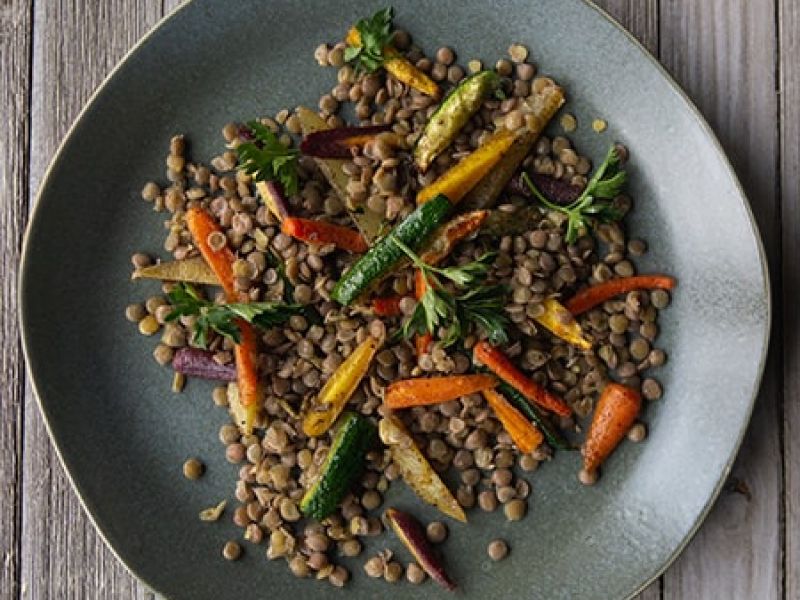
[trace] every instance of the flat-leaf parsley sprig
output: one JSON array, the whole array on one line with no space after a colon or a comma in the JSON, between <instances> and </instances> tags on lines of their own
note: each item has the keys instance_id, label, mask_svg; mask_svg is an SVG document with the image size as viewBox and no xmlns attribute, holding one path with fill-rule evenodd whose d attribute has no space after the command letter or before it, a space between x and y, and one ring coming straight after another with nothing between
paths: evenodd
<instances>
[{"instance_id":1,"label":"flat-leaf parsley sprig","mask_svg":"<svg viewBox=\"0 0 800 600\"><path fill-rule=\"evenodd\" d=\"M285 193L291 195L297 193L298 187L297 163L299 155L299 151L284 145L273 131L258 121L252 121L247 124L252 131L255 141L242 143L236 148L240 166L244 172L252 176L255 181L276 181L280 183Z\"/></svg>"},{"instance_id":2,"label":"flat-leaf parsley sprig","mask_svg":"<svg viewBox=\"0 0 800 600\"><path fill-rule=\"evenodd\" d=\"M303 312L303 305L268 302L216 304L203 298L193 286L180 282L168 295L173 311L166 317L166 321L173 321L182 316L197 316L193 330L193 343L203 348L207 347L209 339L209 332L213 331L239 344L241 337L241 332L237 323L240 319L261 328L268 328L283 324L293 315Z\"/></svg>"},{"instance_id":3,"label":"flat-leaf parsley sprig","mask_svg":"<svg viewBox=\"0 0 800 600\"><path fill-rule=\"evenodd\" d=\"M393 11L392 7L388 7L375 13L372 17L359 20L354 27L360 35L360 45L351 45L346 47L344 53L344 59L348 62L356 61L356 68L369 72L373 72L379 69L384 63L384 48L390 44L392 36L392 25Z\"/></svg>"},{"instance_id":4,"label":"flat-leaf parsley sprig","mask_svg":"<svg viewBox=\"0 0 800 600\"><path fill-rule=\"evenodd\" d=\"M474 328L482 330L494 345L508 342L507 327L509 323L504 310L508 289L502 285L482 285L496 256L494 252L486 253L476 260L463 265L440 268L427 264L404 243L392 235L392 240L411 260L422 273L426 284L424 293L411 316L404 322L401 331L404 338L410 338L415 334L434 333L441 327L445 328L441 343L446 347L462 339ZM442 285L442 279L448 280L460 288L472 288L467 291L457 295L450 292Z\"/></svg>"},{"instance_id":5,"label":"flat-leaf parsley sprig","mask_svg":"<svg viewBox=\"0 0 800 600\"><path fill-rule=\"evenodd\" d=\"M567 206L562 206L549 201L535 185L526 172L522 174L522 178L536 198L545 206L551 210L562 212L567 215L567 229L565 240L569 243L574 243L581 232L591 228L591 219L596 219L602 222L610 222L622 219L623 213L611 200L620 194L627 180L627 174L621 167L620 157L612 144L603 162L598 168L579 197Z\"/></svg>"}]
</instances>

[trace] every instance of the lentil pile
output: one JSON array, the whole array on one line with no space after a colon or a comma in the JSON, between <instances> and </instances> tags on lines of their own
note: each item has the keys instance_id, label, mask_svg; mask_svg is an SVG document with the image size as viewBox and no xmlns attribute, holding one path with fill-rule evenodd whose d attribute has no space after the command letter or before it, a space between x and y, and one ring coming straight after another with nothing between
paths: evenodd
<instances>
[{"instance_id":1,"label":"lentil pile","mask_svg":"<svg viewBox=\"0 0 800 600\"><path fill-rule=\"evenodd\" d=\"M402 474L390 451L377 444L367 453L363 472L333 513L321 521L305 518L299 503L328 458L334 431L314 438L303 433L302 418L314 397L359 344L371 337L385 340L346 405L372 422L393 413L406 427L435 471L455 470L459 483L453 494L463 509L502 513L509 522L526 518L532 484L525 478L554 453L546 442L528 452L519 452L512 437L479 392L433 405L391 411L384 403L385 388L396 380L474 372L472 350L486 335L475 328L449 348L435 340L418 356L413 341L398 336L402 323L416 310L414 269L402 267L383 280L372 295L400 297L398 316L378 316L368 302L343 307L330 296L335 284L359 257L332 244L309 244L282 232L280 220L259 197L253 177L241 169L236 147L253 139L249 128L236 122L222 127L225 149L206 166L191 158L183 135L172 137L166 161L166 183L147 182L141 197L166 218L163 250L178 262L200 256L184 218L191 208L208 210L224 231L217 243L232 249L235 292L250 302L294 302L311 310L291 315L283 325L259 330L257 365L263 401L252 433L240 430L235 383L221 384L212 391L213 404L231 410L232 420L218 431L228 461L238 469L232 518L247 543L229 541L221 547L227 561L260 547L269 560L284 560L294 576L321 579L342 587L352 575L336 558L361 556L365 539L383 534L385 526L380 517L384 493ZM524 212L536 202L509 185L492 209L498 213L530 215L527 231L490 236L479 230L456 246L443 265L464 265L495 249L486 280L508 286L504 310L510 324L503 351L531 381L561 397L573 414L550 419L550 425L573 439L607 383L613 379L653 402L662 397L662 386L648 371L665 363L667 353L657 346L659 312L671 302L668 291L636 289L609 299L577 316L577 323L592 345L587 350L574 346L541 325L548 298L568 298L581 288L636 275L636 259L648 251L646 241L628 235L621 220L601 223L567 243L564 213L549 209ZM336 69L336 84L319 99L318 114L331 129L347 125L344 115L355 114L355 125L387 125L388 129L353 147L343 166L349 199L380 218L386 232L414 211L416 194L476 149L498 128L517 130L526 123L525 100L555 83L538 73L524 46L514 43L494 67L502 82L498 97L489 96L423 174L413 168L412 148L441 103L383 71L363 72L346 63L346 42L316 47L314 58L320 65ZM167 296L178 284L165 280L162 293L126 307L125 315L143 335L159 337L152 356L159 365L169 366L179 349L192 345L197 316L185 315L170 321L174 307ZM298 191L286 197L290 215L353 227L346 201L329 181L315 158L300 154L297 164ZM522 170L568 185L578 193L585 189L594 165L564 136L540 136L522 163ZM406 31L395 30L391 41L398 54L447 91L484 67L478 60L458 61L454 50L443 46L428 57ZM427 575L418 562L405 563L387 550L364 559L363 570L370 577L421 584ZM295 147L304 128L296 112L288 109L259 119L287 147ZM210 330L207 345L217 365L234 365L233 340ZM428 543L441 544L449 533L444 523L432 522L424 530ZM484 539L490 559L502 560L509 551L505 540ZM203 475L203 464L192 458L182 467L188 480ZM643 441L647 429L638 421L624 432L630 441ZM226 297L217 287L198 287L210 302L225 303ZM150 254L135 253L131 260L136 271L155 264ZM632 207L631 199L621 194L612 201L623 214ZM215 521L225 508L205 510L203 520ZM593 484L598 473L585 471L578 476L582 483ZM183 374L176 374L175 391L183 390ZM624 163L628 151L618 145L618 154ZM563 130L576 128L573 116Z\"/></svg>"}]
</instances>

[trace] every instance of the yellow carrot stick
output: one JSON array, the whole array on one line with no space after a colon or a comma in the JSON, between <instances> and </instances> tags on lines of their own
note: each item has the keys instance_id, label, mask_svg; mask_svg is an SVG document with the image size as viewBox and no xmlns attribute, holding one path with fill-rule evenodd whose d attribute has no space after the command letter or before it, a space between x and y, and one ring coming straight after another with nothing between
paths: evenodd
<instances>
[{"instance_id":1,"label":"yellow carrot stick","mask_svg":"<svg viewBox=\"0 0 800 600\"><path fill-rule=\"evenodd\" d=\"M496 131L474 151L453 166L433 182L418 192L417 197L417 204L425 203L440 194L445 195L454 205L458 202L487 175L509 149L515 140L515 134L510 130L503 128Z\"/></svg>"}]
</instances>

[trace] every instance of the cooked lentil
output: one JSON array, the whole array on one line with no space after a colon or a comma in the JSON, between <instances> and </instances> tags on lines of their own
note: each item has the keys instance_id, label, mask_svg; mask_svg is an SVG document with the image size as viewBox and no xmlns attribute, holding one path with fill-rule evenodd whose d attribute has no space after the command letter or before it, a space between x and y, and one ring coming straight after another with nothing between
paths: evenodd
<instances>
[{"instance_id":1,"label":"cooked lentil","mask_svg":"<svg viewBox=\"0 0 800 600\"><path fill-rule=\"evenodd\" d=\"M241 556L242 550L240 545L234 541L227 541L223 547L222 554L225 559L231 561L237 560Z\"/></svg>"},{"instance_id":2,"label":"cooked lentil","mask_svg":"<svg viewBox=\"0 0 800 600\"><path fill-rule=\"evenodd\" d=\"M507 543L501 539L497 539L490 542L487 547L487 553L490 558L495 561L499 561L503 559L507 556L509 549Z\"/></svg>"},{"instance_id":3,"label":"cooked lentil","mask_svg":"<svg viewBox=\"0 0 800 600\"><path fill-rule=\"evenodd\" d=\"M432 543L436 544L441 543L447 538L448 532L446 525L442 522L438 521L431 521L426 528L426 538Z\"/></svg>"}]
</instances>

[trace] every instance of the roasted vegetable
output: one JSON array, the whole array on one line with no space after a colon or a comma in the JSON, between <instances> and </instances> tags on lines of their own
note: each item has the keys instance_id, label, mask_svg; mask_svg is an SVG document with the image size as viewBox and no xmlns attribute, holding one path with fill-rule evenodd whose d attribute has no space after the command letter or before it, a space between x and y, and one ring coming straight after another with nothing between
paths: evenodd
<instances>
[{"instance_id":1,"label":"roasted vegetable","mask_svg":"<svg viewBox=\"0 0 800 600\"><path fill-rule=\"evenodd\" d=\"M489 136L477 149L454 165L433 182L419 191L416 199L418 204L422 204L443 193L453 204L458 203L480 180L487 175L509 149L515 140L515 134L507 129L499 129Z\"/></svg>"},{"instance_id":2,"label":"roasted vegetable","mask_svg":"<svg viewBox=\"0 0 800 600\"><path fill-rule=\"evenodd\" d=\"M548 298L543 301L544 312L535 318L536 321L560 338L573 345L584 350L588 350L592 347L592 343L585 336L578 322L566 308L554 298Z\"/></svg>"},{"instance_id":3,"label":"roasted vegetable","mask_svg":"<svg viewBox=\"0 0 800 600\"><path fill-rule=\"evenodd\" d=\"M441 403L456 399L463 396L489 389L497 385L496 377L486 374L466 374L459 375L409 379L395 381L386 388L384 398L384 403L391 408L395 409Z\"/></svg>"},{"instance_id":4,"label":"roasted vegetable","mask_svg":"<svg viewBox=\"0 0 800 600\"><path fill-rule=\"evenodd\" d=\"M365 341L360 344L336 370L324 385L317 398L306 414L303 423L303 429L306 435L314 437L324 434L334 422L360 383L366 373L377 350L381 346L381 341L369 336Z\"/></svg>"},{"instance_id":5,"label":"roasted vegetable","mask_svg":"<svg viewBox=\"0 0 800 600\"><path fill-rule=\"evenodd\" d=\"M284 220L281 227L282 232L290 236L311 244L332 244L339 248L355 253L365 253L369 247L362 235L357 230L323 221L291 217Z\"/></svg>"},{"instance_id":6,"label":"roasted vegetable","mask_svg":"<svg viewBox=\"0 0 800 600\"><path fill-rule=\"evenodd\" d=\"M417 332L414 336L415 353L418 360L424 354L428 352L430 345L433 341L433 336L431 332L426 330L422 332ZM427 290L427 285L425 276L422 270L418 268L415 271L415 276L414 280L415 286L414 290L415 294L415 298L419 304L425 295Z\"/></svg>"},{"instance_id":7,"label":"roasted vegetable","mask_svg":"<svg viewBox=\"0 0 800 600\"><path fill-rule=\"evenodd\" d=\"M438 154L448 147L457 136L462 128L481 107L485 99L498 89L501 79L494 70L484 70L465 78L448 95L430 118L414 148L413 157L420 171L425 172Z\"/></svg>"},{"instance_id":8,"label":"roasted vegetable","mask_svg":"<svg viewBox=\"0 0 800 600\"><path fill-rule=\"evenodd\" d=\"M488 215L480 229L480 234L496 237L500 237L508 235L521 235L527 233L536 228L542 217L542 211L537 206L527 205L528 206L519 207L512 211L501 210L497 209L488 211Z\"/></svg>"},{"instance_id":9,"label":"roasted vegetable","mask_svg":"<svg viewBox=\"0 0 800 600\"><path fill-rule=\"evenodd\" d=\"M677 282L674 278L664 275L640 275L613 279L584 288L578 292L566 302L565 306L573 315L577 316L589 310L618 295L641 289L659 289L670 290L674 288Z\"/></svg>"},{"instance_id":10,"label":"roasted vegetable","mask_svg":"<svg viewBox=\"0 0 800 600\"><path fill-rule=\"evenodd\" d=\"M534 184L543 194L546 197L554 203L565 206L571 204L581 195L582 189L563 180L547 175L535 173L526 173ZM535 197L531 189L525 182L522 174L512 178L507 187L511 193L531 199Z\"/></svg>"},{"instance_id":11,"label":"roasted vegetable","mask_svg":"<svg viewBox=\"0 0 800 600\"><path fill-rule=\"evenodd\" d=\"M584 469L589 472L594 472L613 451L625 436L634 423L641 406L641 396L638 391L629 387L612 382L606 385L601 394L596 406L588 433L582 449Z\"/></svg>"},{"instance_id":12,"label":"roasted vegetable","mask_svg":"<svg viewBox=\"0 0 800 600\"><path fill-rule=\"evenodd\" d=\"M474 360L484 365L501 379L522 393L528 400L536 403L540 406L561 416L570 416L572 412L568 405L562 400L522 373L501 350L493 346L487 341L482 341L474 346Z\"/></svg>"},{"instance_id":13,"label":"roasted vegetable","mask_svg":"<svg viewBox=\"0 0 800 600\"><path fill-rule=\"evenodd\" d=\"M341 416L333 442L317 479L307 490L300 503L300 508L304 515L321 520L333 513L354 482L359 478L363 469L367 453L375 442L375 428L368 418L352 413L346 413Z\"/></svg>"},{"instance_id":14,"label":"roasted vegetable","mask_svg":"<svg viewBox=\"0 0 800 600\"><path fill-rule=\"evenodd\" d=\"M457 585L449 578L442 563L431 546L420 523L411 515L393 508L388 508L384 514L385 519L389 522L394 532L412 554L414 558L430 577L446 589L453 592Z\"/></svg>"},{"instance_id":15,"label":"roasted vegetable","mask_svg":"<svg viewBox=\"0 0 800 600\"><path fill-rule=\"evenodd\" d=\"M379 422L379 429L380 437L384 444L388 446L393 462L398 468L402 477L422 500L434 506L447 515L461 522L467 522L465 513L450 491L438 476L400 420L392 415L388 415Z\"/></svg>"},{"instance_id":16,"label":"roasted vegetable","mask_svg":"<svg viewBox=\"0 0 800 600\"><path fill-rule=\"evenodd\" d=\"M288 204L279 183L275 181L257 181L256 188L264 203L272 214L281 222L289 216Z\"/></svg>"},{"instance_id":17,"label":"roasted vegetable","mask_svg":"<svg viewBox=\"0 0 800 600\"><path fill-rule=\"evenodd\" d=\"M132 275L132 279L155 279L164 281L192 283L210 285L220 285L217 277L202 257L195 257L186 259L164 262L136 269Z\"/></svg>"},{"instance_id":18,"label":"roasted vegetable","mask_svg":"<svg viewBox=\"0 0 800 600\"><path fill-rule=\"evenodd\" d=\"M392 8L389 7L378 12L369 19L363 19L347 32L346 41L348 47L345 51L345 61L355 62L358 68L372 72L382 67L399 81L425 94L439 99L440 91L436 83L401 55L390 44L392 32Z\"/></svg>"},{"instance_id":19,"label":"roasted vegetable","mask_svg":"<svg viewBox=\"0 0 800 600\"><path fill-rule=\"evenodd\" d=\"M510 437L520 451L527 454L533 452L543 441L543 435L532 423L499 393L493 389L487 389L482 392L484 397Z\"/></svg>"},{"instance_id":20,"label":"roasted vegetable","mask_svg":"<svg viewBox=\"0 0 800 600\"><path fill-rule=\"evenodd\" d=\"M554 448L562 450L577 450L563 435L556 426L553 425L545 414L534 404L530 402L519 392L508 384L502 382L498 385L497 389L509 402L513 406L535 424L543 434L548 444Z\"/></svg>"},{"instance_id":21,"label":"roasted vegetable","mask_svg":"<svg viewBox=\"0 0 800 600\"><path fill-rule=\"evenodd\" d=\"M236 367L232 364L220 364L214 358L214 353L209 351L190 347L183 347L176 350L171 364L174 370L185 375L205 379L225 381L236 381Z\"/></svg>"},{"instance_id":22,"label":"roasted vegetable","mask_svg":"<svg viewBox=\"0 0 800 600\"><path fill-rule=\"evenodd\" d=\"M405 262L406 256L394 240L399 240L413 249L421 248L434 230L441 224L452 207L446 196L440 196L423 205L418 207L390 232L387 236L375 243L340 279L331 293L332 298L345 306L349 305L389 273Z\"/></svg>"},{"instance_id":23,"label":"roasted vegetable","mask_svg":"<svg viewBox=\"0 0 800 600\"><path fill-rule=\"evenodd\" d=\"M393 317L400 316L402 313L400 306L403 296L397 295L390 296L378 297L372 300L372 309L375 315L385 317Z\"/></svg>"},{"instance_id":24,"label":"roasted vegetable","mask_svg":"<svg viewBox=\"0 0 800 600\"><path fill-rule=\"evenodd\" d=\"M437 265L452 252L457 244L479 229L488 216L488 211L476 211L456 216L440 227L432 234L431 239L425 251L421 253L420 259L428 265Z\"/></svg>"},{"instance_id":25,"label":"roasted vegetable","mask_svg":"<svg viewBox=\"0 0 800 600\"><path fill-rule=\"evenodd\" d=\"M237 292L234 285L233 263L235 258L227 243L227 239L218 224L208 212L200 208L190 208L186 214L186 223L195 244L208 264L215 273L229 300L246 299ZM260 411L261 401L258 384L257 355L257 338L251 324L239 318L236 322L241 340L235 347L235 353L239 399L247 413L243 429L246 434L251 433ZM209 236L221 236L222 244L218 247L212 247Z\"/></svg>"},{"instance_id":26,"label":"roasted vegetable","mask_svg":"<svg viewBox=\"0 0 800 600\"><path fill-rule=\"evenodd\" d=\"M359 127L344 127L322 130L310 133L304 137L299 148L304 155L320 158L351 159L353 155L351 149L360 146L373 139L379 134L393 130L390 125L371 125Z\"/></svg>"},{"instance_id":27,"label":"roasted vegetable","mask_svg":"<svg viewBox=\"0 0 800 600\"><path fill-rule=\"evenodd\" d=\"M530 152L538 138L548 123L564 103L564 94L562 89L554 83L550 83L531 95L524 107L528 113L525 117L526 131L521 134L496 165L464 198L460 205L463 211L490 208L496 204L498 198L525 158Z\"/></svg>"},{"instance_id":28,"label":"roasted vegetable","mask_svg":"<svg viewBox=\"0 0 800 600\"><path fill-rule=\"evenodd\" d=\"M316 163L348 211L350 216L369 244L378 236L382 228L384 215L375 211L367 210L365 204L354 202L347 192L347 187L350 177L342 170L343 161L338 159L326 159L316 158ZM316 112L304 107L298 107L296 113L304 135L308 135L314 132L330 129L327 123Z\"/></svg>"}]
</instances>

